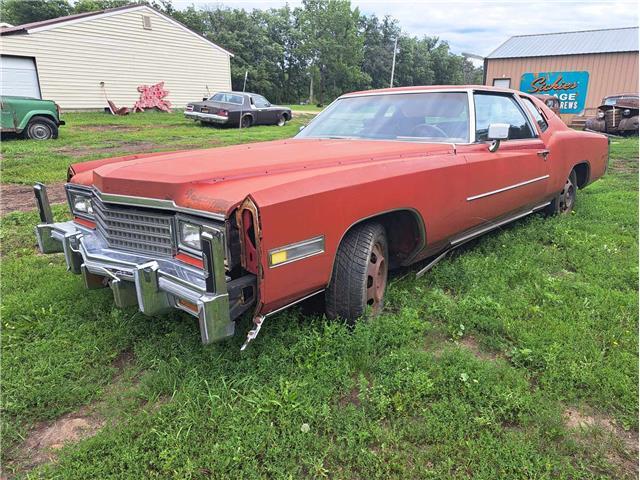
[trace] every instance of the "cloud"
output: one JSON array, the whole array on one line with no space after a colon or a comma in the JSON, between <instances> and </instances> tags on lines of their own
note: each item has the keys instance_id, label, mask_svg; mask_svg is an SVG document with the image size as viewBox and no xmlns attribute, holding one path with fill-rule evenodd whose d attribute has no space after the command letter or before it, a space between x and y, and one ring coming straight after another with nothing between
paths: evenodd
<instances>
[{"instance_id":1,"label":"cloud","mask_svg":"<svg viewBox=\"0 0 640 480\"><path fill-rule=\"evenodd\" d=\"M352 0L352 5L358 7L362 13L375 14L380 17L389 15L397 19L404 33L417 36L436 36L448 42L455 53L467 52L484 56L490 53L511 36L632 26L638 26L638 9L636 0L607 1L599 0L537 0L529 2L519 1L462 1L458 0L414 1ZM182 8L193 4L197 7L208 6L221 6L250 9L257 8L276 8L287 3L292 6L299 6L302 1L266 0L226 0L218 3L207 0L173 0L174 6Z\"/></svg>"}]
</instances>

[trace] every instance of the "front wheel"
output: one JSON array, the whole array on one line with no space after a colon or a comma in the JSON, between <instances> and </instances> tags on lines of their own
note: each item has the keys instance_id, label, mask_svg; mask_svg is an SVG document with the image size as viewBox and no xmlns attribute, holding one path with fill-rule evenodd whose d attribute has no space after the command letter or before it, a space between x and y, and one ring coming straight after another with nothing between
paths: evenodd
<instances>
[{"instance_id":1,"label":"front wheel","mask_svg":"<svg viewBox=\"0 0 640 480\"><path fill-rule=\"evenodd\" d=\"M24 134L26 138L34 140L46 140L58 138L58 128L55 122L54 122L48 118L35 116L30 120L25 130Z\"/></svg>"},{"instance_id":2,"label":"front wheel","mask_svg":"<svg viewBox=\"0 0 640 480\"><path fill-rule=\"evenodd\" d=\"M388 246L384 227L378 223L368 223L355 227L346 234L337 251L331 280L326 292L326 313L329 318L341 317L351 325L370 308L371 315L376 315L381 312L386 288L388 271Z\"/></svg>"},{"instance_id":3,"label":"front wheel","mask_svg":"<svg viewBox=\"0 0 640 480\"><path fill-rule=\"evenodd\" d=\"M561 215L565 215L571 213L575 204L577 188L577 178L575 170L573 170L566 181L562 191L556 196L545 210L547 214L552 215L560 214Z\"/></svg>"},{"instance_id":4,"label":"front wheel","mask_svg":"<svg viewBox=\"0 0 640 480\"><path fill-rule=\"evenodd\" d=\"M285 125L287 120L285 114L281 114L278 119L277 124L277 126L281 127Z\"/></svg>"}]
</instances>

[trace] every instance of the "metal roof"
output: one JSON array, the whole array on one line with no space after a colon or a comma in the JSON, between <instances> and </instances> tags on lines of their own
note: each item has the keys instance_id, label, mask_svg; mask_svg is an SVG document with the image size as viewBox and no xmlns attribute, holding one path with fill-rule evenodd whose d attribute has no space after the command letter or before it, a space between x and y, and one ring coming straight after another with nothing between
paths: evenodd
<instances>
[{"instance_id":1,"label":"metal roof","mask_svg":"<svg viewBox=\"0 0 640 480\"><path fill-rule=\"evenodd\" d=\"M639 51L638 27L621 28L544 34L513 36L486 57L488 59L568 55Z\"/></svg>"}]
</instances>

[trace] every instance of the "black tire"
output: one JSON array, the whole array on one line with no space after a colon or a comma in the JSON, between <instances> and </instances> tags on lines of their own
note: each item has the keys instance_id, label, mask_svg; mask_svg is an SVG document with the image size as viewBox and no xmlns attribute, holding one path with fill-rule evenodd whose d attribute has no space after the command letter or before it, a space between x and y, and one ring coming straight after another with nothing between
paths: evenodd
<instances>
[{"instance_id":1,"label":"black tire","mask_svg":"<svg viewBox=\"0 0 640 480\"><path fill-rule=\"evenodd\" d=\"M253 120L251 116L250 115L246 115L242 117L241 122L241 128L248 128L252 126L253 122Z\"/></svg>"},{"instance_id":2,"label":"black tire","mask_svg":"<svg viewBox=\"0 0 640 480\"><path fill-rule=\"evenodd\" d=\"M25 138L35 140L46 140L58 138L58 127L55 122L48 118L39 116L34 116L29 122L24 131Z\"/></svg>"},{"instance_id":3,"label":"black tire","mask_svg":"<svg viewBox=\"0 0 640 480\"><path fill-rule=\"evenodd\" d=\"M287 116L285 114L281 114L278 119L277 124L277 126L281 127L285 125L287 120Z\"/></svg>"},{"instance_id":4,"label":"black tire","mask_svg":"<svg viewBox=\"0 0 640 480\"><path fill-rule=\"evenodd\" d=\"M388 247L384 227L378 223L366 223L355 227L346 234L339 247L336 256L331 280L325 294L326 313L329 318L339 317L345 320L349 325L353 325L357 319L363 315L369 306L372 315L378 315L382 309L387 280L388 268Z\"/></svg>"},{"instance_id":5,"label":"black tire","mask_svg":"<svg viewBox=\"0 0 640 480\"><path fill-rule=\"evenodd\" d=\"M572 171L565 183L563 189L552 201L545 209L545 213L548 215L563 215L570 214L575 205L576 193L578 188L577 183L577 176L575 170Z\"/></svg>"}]
</instances>

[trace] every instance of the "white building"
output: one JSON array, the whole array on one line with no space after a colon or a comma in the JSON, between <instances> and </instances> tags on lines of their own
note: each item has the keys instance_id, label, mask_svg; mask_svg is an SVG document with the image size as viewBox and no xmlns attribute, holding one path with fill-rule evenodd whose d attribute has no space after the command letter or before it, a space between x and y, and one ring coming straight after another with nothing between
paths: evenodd
<instances>
[{"instance_id":1,"label":"white building","mask_svg":"<svg viewBox=\"0 0 640 480\"><path fill-rule=\"evenodd\" d=\"M138 86L155 84L164 81L169 94L166 98L178 109L188 102L198 100L211 92L231 89L230 60L232 54L171 18L148 6L130 5L123 7L80 14L0 29L0 94L5 95L29 96L54 100L65 110L101 110L107 106L105 95L119 107L124 106L132 107L139 98Z\"/></svg>"}]
</instances>

